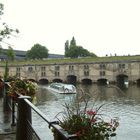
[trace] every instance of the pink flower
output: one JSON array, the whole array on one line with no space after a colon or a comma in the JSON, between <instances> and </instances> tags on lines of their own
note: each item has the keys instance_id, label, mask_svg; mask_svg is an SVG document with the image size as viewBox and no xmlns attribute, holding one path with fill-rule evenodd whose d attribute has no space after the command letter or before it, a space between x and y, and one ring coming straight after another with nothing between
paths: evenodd
<instances>
[{"instance_id":1,"label":"pink flower","mask_svg":"<svg viewBox=\"0 0 140 140\"><path fill-rule=\"evenodd\" d=\"M96 111L89 110L88 109L87 114L91 116L93 115L96 115Z\"/></svg>"}]
</instances>

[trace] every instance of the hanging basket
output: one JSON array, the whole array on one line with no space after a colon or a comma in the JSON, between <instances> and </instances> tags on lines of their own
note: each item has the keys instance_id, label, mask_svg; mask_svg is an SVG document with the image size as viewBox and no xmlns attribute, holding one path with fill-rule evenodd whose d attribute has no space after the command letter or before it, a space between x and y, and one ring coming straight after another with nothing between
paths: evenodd
<instances>
[{"instance_id":1,"label":"hanging basket","mask_svg":"<svg viewBox=\"0 0 140 140\"><path fill-rule=\"evenodd\" d=\"M17 98L21 95L26 96L30 96L31 98L31 99L35 96L37 88L35 83L34 83L30 81L18 79L15 80L10 82L9 90L8 91L8 95L12 97L13 99L17 101Z\"/></svg>"}]
</instances>

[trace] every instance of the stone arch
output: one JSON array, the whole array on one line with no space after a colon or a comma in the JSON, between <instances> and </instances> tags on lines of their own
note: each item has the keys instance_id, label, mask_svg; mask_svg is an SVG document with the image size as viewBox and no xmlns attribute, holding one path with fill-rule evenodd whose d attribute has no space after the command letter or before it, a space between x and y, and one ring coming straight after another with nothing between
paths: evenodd
<instances>
[{"instance_id":1,"label":"stone arch","mask_svg":"<svg viewBox=\"0 0 140 140\"><path fill-rule=\"evenodd\" d=\"M75 85L77 81L77 77L74 75L68 75L67 78L67 83L74 84Z\"/></svg>"},{"instance_id":2,"label":"stone arch","mask_svg":"<svg viewBox=\"0 0 140 140\"><path fill-rule=\"evenodd\" d=\"M109 83L107 79L105 78L101 78L97 80L97 84L100 85L107 85Z\"/></svg>"},{"instance_id":3,"label":"stone arch","mask_svg":"<svg viewBox=\"0 0 140 140\"><path fill-rule=\"evenodd\" d=\"M137 85L140 86L140 79L137 79L136 82Z\"/></svg>"},{"instance_id":4,"label":"stone arch","mask_svg":"<svg viewBox=\"0 0 140 140\"><path fill-rule=\"evenodd\" d=\"M35 81L37 80L33 79L29 78L31 79L26 79L32 82L37 82Z\"/></svg>"},{"instance_id":5,"label":"stone arch","mask_svg":"<svg viewBox=\"0 0 140 140\"><path fill-rule=\"evenodd\" d=\"M39 84L45 85L49 83L48 79L40 79L39 82Z\"/></svg>"},{"instance_id":6,"label":"stone arch","mask_svg":"<svg viewBox=\"0 0 140 140\"><path fill-rule=\"evenodd\" d=\"M88 78L84 78L86 79L82 79L81 83L82 81L82 84L92 84L92 80Z\"/></svg>"},{"instance_id":7,"label":"stone arch","mask_svg":"<svg viewBox=\"0 0 140 140\"><path fill-rule=\"evenodd\" d=\"M54 82L62 83L64 81L61 79L56 78L56 79L51 80Z\"/></svg>"},{"instance_id":8,"label":"stone arch","mask_svg":"<svg viewBox=\"0 0 140 140\"><path fill-rule=\"evenodd\" d=\"M118 86L121 87L127 87L129 82L128 77L127 75L123 74L119 74L118 76L117 74L116 81Z\"/></svg>"}]
</instances>

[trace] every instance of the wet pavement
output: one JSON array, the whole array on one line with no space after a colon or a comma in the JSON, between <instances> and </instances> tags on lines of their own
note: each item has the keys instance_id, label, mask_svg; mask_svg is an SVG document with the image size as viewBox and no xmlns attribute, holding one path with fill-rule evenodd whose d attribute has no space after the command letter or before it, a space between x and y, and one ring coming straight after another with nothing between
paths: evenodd
<instances>
[{"instance_id":1,"label":"wet pavement","mask_svg":"<svg viewBox=\"0 0 140 140\"><path fill-rule=\"evenodd\" d=\"M15 136L16 132L16 128L15 126L11 126L11 113L10 108L9 108L7 103L5 102L3 97L0 97L0 140L13 140L17 139L15 138L16 134Z\"/></svg>"},{"instance_id":2,"label":"wet pavement","mask_svg":"<svg viewBox=\"0 0 140 140\"><path fill-rule=\"evenodd\" d=\"M0 135L0 140L15 140L16 138L15 139L15 134L11 134L5 135L1 134L3 135Z\"/></svg>"}]
</instances>

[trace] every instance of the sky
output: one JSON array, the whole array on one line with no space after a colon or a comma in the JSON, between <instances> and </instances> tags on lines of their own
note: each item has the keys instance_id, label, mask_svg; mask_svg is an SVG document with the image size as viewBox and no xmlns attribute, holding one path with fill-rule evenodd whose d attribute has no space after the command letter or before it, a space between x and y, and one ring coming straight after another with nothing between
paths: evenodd
<instances>
[{"instance_id":1,"label":"sky","mask_svg":"<svg viewBox=\"0 0 140 140\"><path fill-rule=\"evenodd\" d=\"M10 27L19 29L20 33L15 37L13 37L6 42L10 43L13 49L29 51L33 45L37 43L47 47L49 53L60 54L64 54L64 45L67 40L71 40L74 35L77 44L88 50L94 53L99 56L112 55L136 55L140 54L140 7L140 0L0 0L0 2L4 4L4 14L2 17L2 21L5 21ZM4 45L5 49L8 46Z\"/></svg>"}]
</instances>

